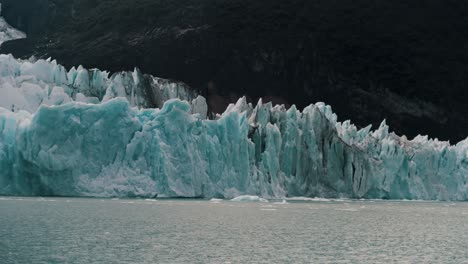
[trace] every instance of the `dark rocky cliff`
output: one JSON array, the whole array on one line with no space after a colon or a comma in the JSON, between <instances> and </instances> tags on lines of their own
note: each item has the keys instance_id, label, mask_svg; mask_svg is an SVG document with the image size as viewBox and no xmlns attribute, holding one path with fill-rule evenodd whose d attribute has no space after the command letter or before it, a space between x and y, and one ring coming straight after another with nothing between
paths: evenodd
<instances>
[{"instance_id":1,"label":"dark rocky cliff","mask_svg":"<svg viewBox=\"0 0 468 264\"><path fill-rule=\"evenodd\" d=\"M137 65L143 71L160 77L181 80L208 96L212 110L218 111L236 97L244 94L255 100L262 96L275 102L293 104L303 107L312 102L321 101L331 104L341 120L350 119L359 125L378 124L384 118L397 133L412 136L420 134L457 141L468 136L468 6L461 1L445 0L427 0L422 2L371 0L255 0L135 0L131 1L109 0L0 0L5 18L13 25L25 31L30 38L3 43L0 52L22 57L53 57L66 66L82 64L87 67L97 67L113 71L128 70Z\"/></svg>"}]
</instances>

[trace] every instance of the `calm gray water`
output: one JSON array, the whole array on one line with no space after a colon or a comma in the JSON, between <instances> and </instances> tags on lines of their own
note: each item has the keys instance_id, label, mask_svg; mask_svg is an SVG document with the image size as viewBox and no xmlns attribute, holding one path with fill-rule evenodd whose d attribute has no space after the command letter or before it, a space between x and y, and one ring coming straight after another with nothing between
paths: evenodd
<instances>
[{"instance_id":1,"label":"calm gray water","mask_svg":"<svg viewBox=\"0 0 468 264\"><path fill-rule=\"evenodd\" d=\"M468 263L468 203L355 201L291 202L284 204L273 203L190 200L154 200L134 199L128 200L56 198L5 198L0 198L0 263Z\"/></svg>"}]
</instances>

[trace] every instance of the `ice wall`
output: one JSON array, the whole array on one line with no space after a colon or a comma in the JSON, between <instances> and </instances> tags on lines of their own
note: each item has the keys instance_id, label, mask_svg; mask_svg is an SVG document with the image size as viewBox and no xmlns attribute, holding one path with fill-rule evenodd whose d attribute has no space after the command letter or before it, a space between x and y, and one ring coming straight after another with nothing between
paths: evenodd
<instances>
[{"instance_id":1,"label":"ice wall","mask_svg":"<svg viewBox=\"0 0 468 264\"><path fill-rule=\"evenodd\" d=\"M468 139L455 145L419 136L412 140L390 133L385 121L375 132L369 127L359 130L348 121L340 123L330 107L322 103L312 104L301 112L294 107L274 106L260 102L254 107L243 98L231 106L216 120L206 120L200 113L206 111L206 102L199 96L190 103L171 98L159 109L142 107L149 102L147 90L159 79L145 78L151 85L142 84L139 71L110 77L89 71L87 77L80 68L66 73L52 62L40 61L49 68L22 73L21 68L30 68L38 63L19 62L20 72L9 56L9 63L0 63L1 84L0 98L5 98L5 85L11 90L22 89L23 82L18 80L36 78L28 84L38 85L34 90L47 91L42 100L60 97L51 94L67 95L69 100L41 101L39 108L29 106L35 97L26 92L20 92L31 111L16 110L12 112L8 106L0 110L0 194L13 195L47 195L147 197L161 196L172 197L219 197L230 198L240 195L256 195L264 197L285 197L289 196L411 199L468 200ZM157 89L160 102L172 97L185 96L188 91ZM94 97L93 103L79 102ZM44 88L53 82L58 88ZM17 98L8 96L6 101Z\"/></svg>"}]
</instances>

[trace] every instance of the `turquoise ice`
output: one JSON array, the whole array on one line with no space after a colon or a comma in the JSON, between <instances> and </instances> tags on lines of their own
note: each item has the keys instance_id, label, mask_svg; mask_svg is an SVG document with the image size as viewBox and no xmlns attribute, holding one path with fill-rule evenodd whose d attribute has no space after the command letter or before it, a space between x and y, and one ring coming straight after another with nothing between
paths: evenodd
<instances>
[{"instance_id":1,"label":"turquoise ice","mask_svg":"<svg viewBox=\"0 0 468 264\"><path fill-rule=\"evenodd\" d=\"M215 120L206 120L207 107L204 99L179 84L145 75L138 71L118 73L111 76L98 70L87 70L82 67L68 71L54 61L18 61L10 56L0 55L0 188L0 195L31 195L147 197L181 197L230 198L247 195L269 198L298 197L319 197L462 200L468 200L468 139L453 145L420 135L412 140L390 133L385 121L374 131L369 127L359 130L348 121L338 122L330 107L322 103L313 104L301 111L260 101L255 105L250 104L242 97Z\"/></svg>"}]
</instances>

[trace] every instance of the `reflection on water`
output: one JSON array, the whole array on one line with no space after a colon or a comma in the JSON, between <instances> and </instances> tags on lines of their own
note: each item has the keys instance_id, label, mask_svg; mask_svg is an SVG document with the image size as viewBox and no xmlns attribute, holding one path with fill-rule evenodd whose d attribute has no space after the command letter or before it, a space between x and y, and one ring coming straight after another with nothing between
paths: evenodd
<instances>
[{"instance_id":1,"label":"reflection on water","mask_svg":"<svg viewBox=\"0 0 468 264\"><path fill-rule=\"evenodd\" d=\"M455 263L468 263L468 203L388 201L315 200L305 201L296 200L261 202L240 202L216 200L94 199L66 198L18 198L0 197L0 249L1 263L252 263Z\"/></svg>"}]
</instances>

